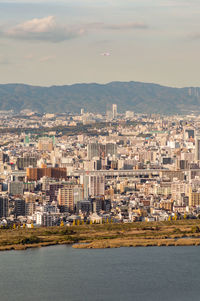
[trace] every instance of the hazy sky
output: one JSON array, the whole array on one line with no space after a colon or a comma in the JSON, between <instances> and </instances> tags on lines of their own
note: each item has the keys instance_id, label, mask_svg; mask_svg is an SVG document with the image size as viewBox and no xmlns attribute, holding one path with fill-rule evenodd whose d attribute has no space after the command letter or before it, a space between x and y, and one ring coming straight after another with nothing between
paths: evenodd
<instances>
[{"instance_id":1,"label":"hazy sky","mask_svg":"<svg viewBox=\"0 0 200 301\"><path fill-rule=\"evenodd\" d=\"M153 82L173 86L200 86L200 0L194 0L56 0L26 0L22 1L0 0L0 83L24 83L36 85L58 85L85 82L93 82L104 83L112 81L136 81ZM109 52L111 56L102 56L103 52Z\"/></svg>"}]
</instances>

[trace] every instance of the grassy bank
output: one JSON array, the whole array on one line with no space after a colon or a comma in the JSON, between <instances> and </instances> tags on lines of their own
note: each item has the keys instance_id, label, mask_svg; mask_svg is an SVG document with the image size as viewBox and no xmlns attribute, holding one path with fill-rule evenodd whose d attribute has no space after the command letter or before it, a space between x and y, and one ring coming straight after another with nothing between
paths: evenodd
<instances>
[{"instance_id":1,"label":"grassy bank","mask_svg":"<svg viewBox=\"0 0 200 301\"><path fill-rule=\"evenodd\" d=\"M177 246L200 245L200 220L178 220L180 221L143 223L119 224L86 225L67 227L57 227L26 229L0 229L0 250L12 250L10 249L21 250L30 248L61 244L73 244L73 248L108 248L138 246Z\"/></svg>"}]
</instances>

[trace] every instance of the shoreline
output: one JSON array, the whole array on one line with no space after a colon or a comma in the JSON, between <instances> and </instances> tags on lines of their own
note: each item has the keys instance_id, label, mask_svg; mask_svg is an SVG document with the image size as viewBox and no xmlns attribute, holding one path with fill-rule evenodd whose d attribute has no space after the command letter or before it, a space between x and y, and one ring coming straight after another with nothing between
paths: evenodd
<instances>
[{"instance_id":1,"label":"shoreline","mask_svg":"<svg viewBox=\"0 0 200 301\"><path fill-rule=\"evenodd\" d=\"M178 220L180 221L143 223L118 224L86 225L66 227L67 226L45 228L43 227L31 229L0 229L0 251L19 250L25 250L31 248L37 248L58 245L69 245L76 249L100 249L109 248L132 247L169 246L200 246L200 220Z\"/></svg>"},{"instance_id":2,"label":"shoreline","mask_svg":"<svg viewBox=\"0 0 200 301\"><path fill-rule=\"evenodd\" d=\"M0 246L0 252L3 251L12 251L10 250L21 251L36 248L40 248L52 246L66 245L70 246L75 249L106 249L111 248L132 247L171 247L196 246L200 246L200 239L181 239L172 241L171 239L167 239L160 242L145 241L137 242L132 242L134 243L128 242L115 243L109 242L102 242L101 244L95 243L97 242L91 243L77 243L75 244L66 242L44 243L33 244L21 245L14 245Z\"/></svg>"},{"instance_id":3,"label":"shoreline","mask_svg":"<svg viewBox=\"0 0 200 301\"><path fill-rule=\"evenodd\" d=\"M73 248L78 249L99 249L112 248L131 247L168 247L175 246L173 247L182 246L200 246L200 239L195 239L190 238L192 239L182 239L174 240L168 239L160 241L154 241L150 240L148 241L140 241L134 242L122 241L121 243L117 242L109 242L105 241L100 244L95 242L93 243L83 244L81 243L72 245Z\"/></svg>"}]
</instances>

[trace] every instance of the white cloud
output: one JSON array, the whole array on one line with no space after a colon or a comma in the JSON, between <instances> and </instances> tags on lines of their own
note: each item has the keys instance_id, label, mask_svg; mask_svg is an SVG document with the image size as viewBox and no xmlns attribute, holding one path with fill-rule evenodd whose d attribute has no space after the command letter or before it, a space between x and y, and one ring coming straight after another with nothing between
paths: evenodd
<instances>
[{"instance_id":1,"label":"white cloud","mask_svg":"<svg viewBox=\"0 0 200 301\"><path fill-rule=\"evenodd\" d=\"M38 40L52 42L60 42L71 39L79 37L93 30L113 30L117 31L122 30L127 30L146 29L149 27L145 24L140 22L136 22L113 24L106 24L101 22L78 25L74 26L70 25L71 26L62 25L58 24L54 16L49 16L42 18L35 18L19 24L15 26L0 31L0 35L4 37L12 39L27 40Z\"/></svg>"},{"instance_id":2,"label":"white cloud","mask_svg":"<svg viewBox=\"0 0 200 301\"><path fill-rule=\"evenodd\" d=\"M81 28L64 26L57 24L56 20L54 16L47 16L49 17L41 18L35 18L33 19L17 25L13 27L3 31L2 33L5 37L17 39L34 40L39 40L55 42L59 42L77 37L83 35L85 31Z\"/></svg>"}]
</instances>

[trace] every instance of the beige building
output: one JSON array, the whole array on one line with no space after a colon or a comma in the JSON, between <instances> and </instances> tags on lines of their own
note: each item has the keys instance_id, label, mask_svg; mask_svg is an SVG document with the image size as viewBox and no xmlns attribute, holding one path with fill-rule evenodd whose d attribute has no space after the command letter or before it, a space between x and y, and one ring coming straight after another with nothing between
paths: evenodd
<instances>
[{"instance_id":1,"label":"beige building","mask_svg":"<svg viewBox=\"0 0 200 301\"><path fill-rule=\"evenodd\" d=\"M195 191L191 189L193 188L190 188L189 197L189 207L193 207L200 206L200 191Z\"/></svg>"},{"instance_id":2,"label":"beige building","mask_svg":"<svg viewBox=\"0 0 200 301\"><path fill-rule=\"evenodd\" d=\"M44 138L40 138L38 142L38 150L41 151L46 151L51 152L53 149L53 142L52 138L46 137L42 137Z\"/></svg>"},{"instance_id":3,"label":"beige building","mask_svg":"<svg viewBox=\"0 0 200 301\"><path fill-rule=\"evenodd\" d=\"M83 200L84 197L83 192L83 185L65 185L65 186L59 189L58 192L58 202L59 206L63 207L64 211L66 211L73 212L74 208L78 201Z\"/></svg>"}]
</instances>

